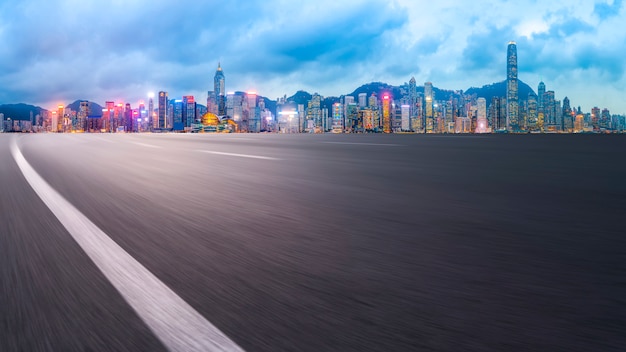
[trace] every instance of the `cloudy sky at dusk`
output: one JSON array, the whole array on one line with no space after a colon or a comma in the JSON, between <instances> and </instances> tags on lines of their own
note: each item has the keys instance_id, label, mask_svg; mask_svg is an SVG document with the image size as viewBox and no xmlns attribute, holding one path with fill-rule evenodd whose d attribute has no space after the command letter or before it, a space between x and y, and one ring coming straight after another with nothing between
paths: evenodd
<instances>
[{"instance_id":1,"label":"cloudy sky at dusk","mask_svg":"<svg viewBox=\"0 0 626 352\"><path fill-rule=\"evenodd\" d=\"M429 81L443 89L465 89L504 80L506 75L506 46L511 39L518 43L519 77L534 89L542 78L549 90L555 90L557 99L568 96L574 105L589 111L593 106L606 107L614 113L626 113L626 33L624 26L626 15L622 0L592 0L510 1L478 0L471 2L446 0L432 1L399 0L363 1L260 1L238 0L227 1L59 0L27 0L23 1L3 1L0 5L0 103L26 102L48 108L77 99L126 101L134 105L151 91L167 90L172 98L192 94L201 102L206 101L206 91L211 89L218 60L224 69L227 90L253 90L272 99L302 89L326 96L346 94L364 83L378 80L399 86L414 76L418 83Z\"/></svg>"}]
</instances>

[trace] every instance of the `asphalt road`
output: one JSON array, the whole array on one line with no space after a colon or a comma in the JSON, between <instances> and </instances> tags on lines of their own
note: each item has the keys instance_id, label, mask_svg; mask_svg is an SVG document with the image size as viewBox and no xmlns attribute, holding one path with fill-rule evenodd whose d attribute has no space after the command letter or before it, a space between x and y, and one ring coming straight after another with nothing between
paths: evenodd
<instances>
[{"instance_id":1,"label":"asphalt road","mask_svg":"<svg viewBox=\"0 0 626 352\"><path fill-rule=\"evenodd\" d=\"M280 135L258 134L28 135L0 134L0 351L166 351L164 342L113 284L27 182L10 149L14 141L29 164L52 187L120 247L233 342L246 351L623 351L626 345L626 137L590 135L490 135L486 136L396 135Z\"/></svg>"}]
</instances>

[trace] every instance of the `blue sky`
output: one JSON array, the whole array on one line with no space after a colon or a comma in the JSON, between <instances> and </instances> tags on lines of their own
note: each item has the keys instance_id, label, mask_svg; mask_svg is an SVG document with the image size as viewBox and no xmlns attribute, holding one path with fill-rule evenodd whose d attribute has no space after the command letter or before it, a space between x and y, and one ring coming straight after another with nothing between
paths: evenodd
<instances>
[{"instance_id":1,"label":"blue sky","mask_svg":"<svg viewBox=\"0 0 626 352\"><path fill-rule=\"evenodd\" d=\"M622 0L592 0L512 1L476 0L471 2L446 0L430 1L403 0L365 1L261 1L239 0L224 1L62 0L3 1L0 5L0 103L26 102L48 108L77 99L88 99L101 103L107 100L135 103L146 98L148 92L167 90L172 98L192 94L202 103L211 87L218 60L226 73L226 90L253 90L272 99L302 89L328 96L344 95L364 83L380 80L398 86L414 76L419 84L431 80L436 87L457 90L504 80L506 73L506 45L511 40L518 42L519 78L535 88L542 78L549 90L554 90L558 100L568 96L574 105L589 111L593 106L606 107L614 113L626 113L626 32L624 28L626 13Z\"/></svg>"}]
</instances>

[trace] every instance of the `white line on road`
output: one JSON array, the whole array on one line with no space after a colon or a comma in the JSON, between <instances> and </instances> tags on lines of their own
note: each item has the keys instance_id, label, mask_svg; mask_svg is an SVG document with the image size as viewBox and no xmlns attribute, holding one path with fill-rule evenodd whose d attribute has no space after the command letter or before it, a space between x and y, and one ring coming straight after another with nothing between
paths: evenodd
<instances>
[{"instance_id":1,"label":"white line on road","mask_svg":"<svg viewBox=\"0 0 626 352\"><path fill-rule=\"evenodd\" d=\"M377 143L373 143L345 142L322 142L320 143L330 144L334 144L353 145L363 145L382 146L402 146L404 145L398 144L393 144Z\"/></svg>"},{"instance_id":2,"label":"white line on road","mask_svg":"<svg viewBox=\"0 0 626 352\"><path fill-rule=\"evenodd\" d=\"M196 150L199 152L207 153L211 154L228 156L232 156L246 158L260 159L267 160L280 160L282 159L272 157L255 155L243 154L232 153L224 152L213 151L203 150Z\"/></svg>"},{"instance_id":3,"label":"white line on road","mask_svg":"<svg viewBox=\"0 0 626 352\"><path fill-rule=\"evenodd\" d=\"M124 298L167 348L173 351L244 351L207 320L117 244L68 201L48 184L32 167L25 158L14 140L11 149L15 160L29 184L86 253Z\"/></svg>"},{"instance_id":4,"label":"white line on road","mask_svg":"<svg viewBox=\"0 0 626 352\"><path fill-rule=\"evenodd\" d=\"M155 148L161 149L162 147L154 145L138 142L131 142L131 143L142 146L146 147Z\"/></svg>"}]
</instances>

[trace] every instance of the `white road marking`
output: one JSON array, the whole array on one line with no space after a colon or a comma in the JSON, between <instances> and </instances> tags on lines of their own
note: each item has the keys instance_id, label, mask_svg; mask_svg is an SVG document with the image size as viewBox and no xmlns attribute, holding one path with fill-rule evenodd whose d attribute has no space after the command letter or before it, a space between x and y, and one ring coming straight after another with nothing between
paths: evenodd
<instances>
[{"instance_id":1,"label":"white road marking","mask_svg":"<svg viewBox=\"0 0 626 352\"><path fill-rule=\"evenodd\" d=\"M272 157L255 155L243 154L232 153L224 152L213 151L203 150L198 150L196 151L206 153L218 155L232 156L246 158L260 159L267 160L280 160L282 159Z\"/></svg>"},{"instance_id":2,"label":"white road marking","mask_svg":"<svg viewBox=\"0 0 626 352\"><path fill-rule=\"evenodd\" d=\"M138 142L131 142L131 143L142 146L152 148L162 149L162 147L154 145Z\"/></svg>"},{"instance_id":3,"label":"white road marking","mask_svg":"<svg viewBox=\"0 0 626 352\"><path fill-rule=\"evenodd\" d=\"M320 143L330 144L334 144L353 145L363 145L382 146L404 146L400 144L395 144L375 143L366 143L360 142L362 143L356 142L322 142Z\"/></svg>"},{"instance_id":4,"label":"white road marking","mask_svg":"<svg viewBox=\"0 0 626 352\"><path fill-rule=\"evenodd\" d=\"M196 311L155 276L125 251L45 181L32 167L25 158L14 140L11 149L15 160L29 184L86 253L124 298L167 348L172 351L244 351L240 347Z\"/></svg>"}]
</instances>

